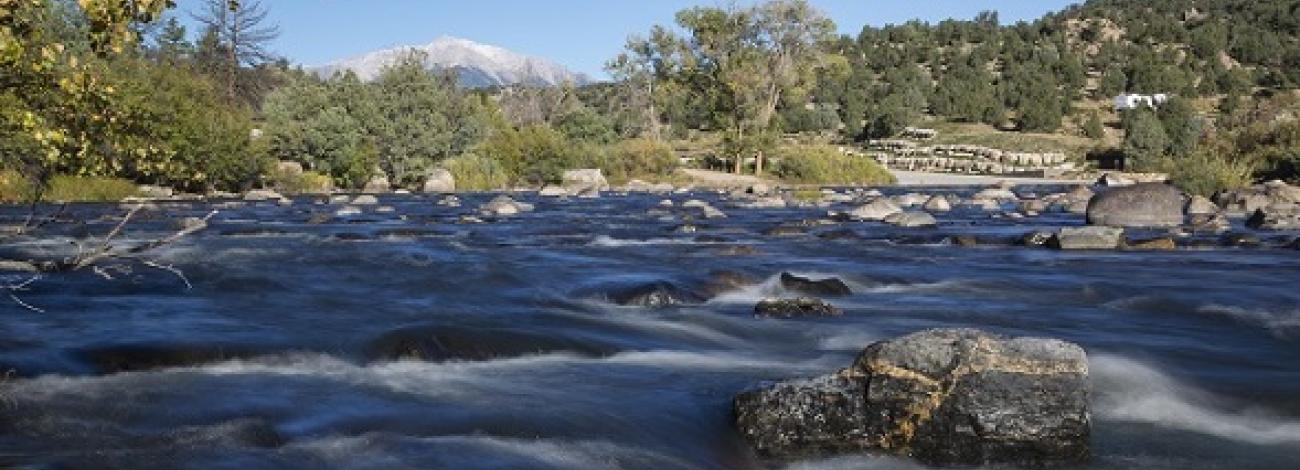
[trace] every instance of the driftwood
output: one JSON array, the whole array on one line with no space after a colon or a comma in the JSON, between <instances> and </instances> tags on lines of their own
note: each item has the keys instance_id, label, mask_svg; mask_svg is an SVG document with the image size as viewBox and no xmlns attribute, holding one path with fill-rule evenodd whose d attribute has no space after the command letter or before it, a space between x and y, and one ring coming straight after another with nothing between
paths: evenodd
<instances>
[{"instance_id":1,"label":"driftwood","mask_svg":"<svg viewBox=\"0 0 1300 470\"><path fill-rule=\"evenodd\" d=\"M90 251L79 249L77 255L70 259L49 263L32 264L38 272L25 281L8 285L0 284L0 292L6 293L12 301L29 310L37 312L45 311L22 300L17 293L28 291L32 285L51 273L71 272L89 269L97 275L107 280L113 280L114 276L110 271L125 272L122 267L104 266L108 261L121 260L134 261L151 268L167 272L176 276L185 284L187 289L192 289L193 285L180 269L145 257L152 251L179 241L185 237L206 229L211 218L218 214L217 210L212 211L170 235L135 246L114 246L114 240L122 233L133 218L144 206L138 205L133 207L123 216L122 220L99 241L94 249ZM57 212L43 221L32 224L33 217L29 217L25 226L38 228L52 221L64 212L66 205Z\"/></svg>"}]
</instances>

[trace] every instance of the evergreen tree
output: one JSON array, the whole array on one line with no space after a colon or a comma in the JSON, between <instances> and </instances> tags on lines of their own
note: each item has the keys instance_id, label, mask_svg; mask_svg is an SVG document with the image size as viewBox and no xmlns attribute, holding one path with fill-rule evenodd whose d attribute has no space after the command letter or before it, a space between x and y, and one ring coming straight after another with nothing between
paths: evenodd
<instances>
[{"instance_id":1,"label":"evergreen tree","mask_svg":"<svg viewBox=\"0 0 1300 470\"><path fill-rule=\"evenodd\" d=\"M1128 112L1125 117L1124 124L1125 129L1124 150L1130 165L1138 167L1155 164L1163 157L1168 146L1169 140L1161 122L1153 111L1147 108L1140 108Z\"/></svg>"}]
</instances>

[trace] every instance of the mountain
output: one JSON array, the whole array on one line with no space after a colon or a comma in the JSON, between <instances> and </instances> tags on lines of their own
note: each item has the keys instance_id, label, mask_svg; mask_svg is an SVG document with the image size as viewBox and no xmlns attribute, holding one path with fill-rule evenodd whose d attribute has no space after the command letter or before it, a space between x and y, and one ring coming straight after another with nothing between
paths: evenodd
<instances>
[{"instance_id":1,"label":"mountain","mask_svg":"<svg viewBox=\"0 0 1300 470\"><path fill-rule=\"evenodd\" d=\"M378 77L384 67L391 65L411 51L427 53L425 64L432 71L452 70L456 72L462 86L476 88L512 85L554 86L569 82L578 85L592 84L592 79L584 74L574 72L559 64L542 58L528 56L510 51L503 48L479 43L465 39L443 36L424 46L403 46L373 52L309 69L320 76L327 77L339 71L352 70L363 80L368 81Z\"/></svg>"}]
</instances>

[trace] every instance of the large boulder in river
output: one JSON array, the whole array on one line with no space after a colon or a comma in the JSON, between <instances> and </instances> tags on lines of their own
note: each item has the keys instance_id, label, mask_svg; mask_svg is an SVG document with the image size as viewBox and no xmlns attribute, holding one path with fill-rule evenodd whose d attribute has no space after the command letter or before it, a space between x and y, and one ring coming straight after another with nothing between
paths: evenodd
<instances>
[{"instance_id":1,"label":"large boulder in river","mask_svg":"<svg viewBox=\"0 0 1300 470\"><path fill-rule=\"evenodd\" d=\"M1036 465L1083 462L1089 455L1088 365L1085 352L1075 344L1044 338L1009 338L967 329L929 330L868 346L851 367L820 378L785 382L742 393L734 399L735 420L740 433L763 458L789 459L875 451L911 456L931 465L976 465L995 464Z\"/></svg>"},{"instance_id":2,"label":"large boulder in river","mask_svg":"<svg viewBox=\"0 0 1300 470\"><path fill-rule=\"evenodd\" d=\"M431 170L428 174L421 190L426 193L454 193L456 190L455 180L453 174L445 169L440 168Z\"/></svg>"},{"instance_id":3,"label":"large boulder in river","mask_svg":"<svg viewBox=\"0 0 1300 470\"><path fill-rule=\"evenodd\" d=\"M1091 199L1087 209L1087 220L1089 224L1122 227L1174 227L1182 224L1184 217L1184 208L1185 200L1182 193L1174 187L1160 183L1144 183L1131 186L1115 188L1102 192Z\"/></svg>"}]
</instances>

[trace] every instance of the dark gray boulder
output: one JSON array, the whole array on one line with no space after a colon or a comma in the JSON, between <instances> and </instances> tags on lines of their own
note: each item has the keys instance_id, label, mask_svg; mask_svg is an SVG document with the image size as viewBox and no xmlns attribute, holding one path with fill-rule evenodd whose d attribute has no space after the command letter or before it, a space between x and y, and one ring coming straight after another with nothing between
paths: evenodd
<instances>
[{"instance_id":1,"label":"dark gray boulder","mask_svg":"<svg viewBox=\"0 0 1300 470\"><path fill-rule=\"evenodd\" d=\"M1258 209L1246 220L1245 225L1250 228L1257 230L1300 230L1300 205L1280 206L1276 205Z\"/></svg>"},{"instance_id":2,"label":"dark gray boulder","mask_svg":"<svg viewBox=\"0 0 1300 470\"><path fill-rule=\"evenodd\" d=\"M801 297L790 299L763 299L755 307L754 312L756 316L765 317L787 318L813 316L839 316L844 312L825 301L813 298Z\"/></svg>"},{"instance_id":3,"label":"dark gray boulder","mask_svg":"<svg viewBox=\"0 0 1300 470\"><path fill-rule=\"evenodd\" d=\"M868 346L852 366L829 376L781 383L739 394L733 402L737 429L762 458L787 459L873 451L910 456L930 465L977 465L994 464L1037 465L1084 462L1089 456L1088 364L1085 352L1075 344L1044 338L1009 338L969 329L929 330Z\"/></svg>"},{"instance_id":4,"label":"dark gray boulder","mask_svg":"<svg viewBox=\"0 0 1300 470\"><path fill-rule=\"evenodd\" d=\"M1173 227L1183 224L1185 200L1181 191L1169 185L1158 183L1143 183L1136 185L1111 189L1097 194L1089 201L1086 213L1088 223L1092 225L1103 225L1121 227Z\"/></svg>"},{"instance_id":5,"label":"dark gray boulder","mask_svg":"<svg viewBox=\"0 0 1300 470\"><path fill-rule=\"evenodd\" d=\"M789 273L782 273L780 277L780 282L782 287L787 290L807 295L818 296L843 296L852 294L850 287L838 278L830 278L818 280L797 276Z\"/></svg>"}]
</instances>

